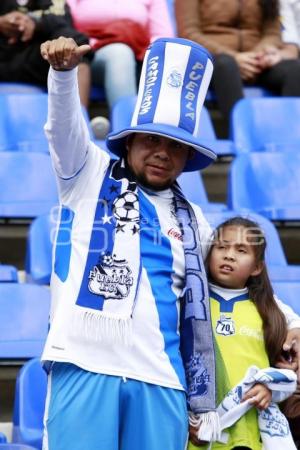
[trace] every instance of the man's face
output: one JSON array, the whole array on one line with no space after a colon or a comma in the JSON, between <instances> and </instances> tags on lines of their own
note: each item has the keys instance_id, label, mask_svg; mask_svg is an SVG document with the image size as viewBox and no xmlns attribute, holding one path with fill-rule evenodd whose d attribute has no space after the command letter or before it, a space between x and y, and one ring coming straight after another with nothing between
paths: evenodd
<instances>
[{"instance_id":1,"label":"man's face","mask_svg":"<svg viewBox=\"0 0 300 450\"><path fill-rule=\"evenodd\" d=\"M154 190L162 190L170 187L175 180L183 170L186 164L188 158L192 157L194 150L189 146L168 138L157 135L145 133L137 133L128 139L127 146L128 151L127 156L127 160L130 168L135 175L139 183Z\"/></svg>"}]
</instances>

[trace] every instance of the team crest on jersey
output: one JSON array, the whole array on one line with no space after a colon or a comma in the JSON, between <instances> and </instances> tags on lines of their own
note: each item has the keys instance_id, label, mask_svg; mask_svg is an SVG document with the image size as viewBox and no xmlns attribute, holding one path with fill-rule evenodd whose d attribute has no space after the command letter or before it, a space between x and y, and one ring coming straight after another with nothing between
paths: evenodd
<instances>
[{"instance_id":1,"label":"team crest on jersey","mask_svg":"<svg viewBox=\"0 0 300 450\"><path fill-rule=\"evenodd\" d=\"M235 334L235 326L234 322L231 317L226 317L226 315L225 314L221 314L219 320L217 321L216 328L216 333L220 335L229 336Z\"/></svg>"},{"instance_id":2,"label":"team crest on jersey","mask_svg":"<svg viewBox=\"0 0 300 450\"><path fill-rule=\"evenodd\" d=\"M168 76L167 78L167 82L169 86L177 88L181 87L183 83L182 76L180 72L176 69L172 69L172 70Z\"/></svg>"},{"instance_id":3,"label":"team crest on jersey","mask_svg":"<svg viewBox=\"0 0 300 450\"><path fill-rule=\"evenodd\" d=\"M189 387L189 396L198 396L205 395L208 391L208 386L211 381L210 376L206 367L205 367L203 358L200 353L191 357L191 358L186 367L187 383Z\"/></svg>"},{"instance_id":4,"label":"team crest on jersey","mask_svg":"<svg viewBox=\"0 0 300 450\"><path fill-rule=\"evenodd\" d=\"M268 408L260 412L260 431L267 434L271 436L279 436L281 437L289 435L289 426L286 418L280 411L276 405L271 404Z\"/></svg>"},{"instance_id":5,"label":"team crest on jersey","mask_svg":"<svg viewBox=\"0 0 300 450\"><path fill-rule=\"evenodd\" d=\"M105 254L102 259L101 263L99 263L90 271L89 278L88 288L91 293L102 296L106 299L121 300L125 298L129 295L130 289L133 284L133 278L131 275L132 272L125 259L116 259L115 255Z\"/></svg>"}]
</instances>

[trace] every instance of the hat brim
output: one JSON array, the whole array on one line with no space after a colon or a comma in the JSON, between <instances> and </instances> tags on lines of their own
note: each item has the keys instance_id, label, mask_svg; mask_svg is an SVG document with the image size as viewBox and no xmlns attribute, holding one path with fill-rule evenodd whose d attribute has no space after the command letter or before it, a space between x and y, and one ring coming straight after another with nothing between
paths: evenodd
<instances>
[{"instance_id":1,"label":"hat brim","mask_svg":"<svg viewBox=\"0 0 300 450\"><path fill-rule=\"evenodd\" d=\"M216 160L217 156L212 150L204 146L199 142L199 138L194 136L182 129L171 125L152 123L147 123L124 129L117 132L112 132L106 136L106 145L109 150L118 156L121 156L124 152L126 148L126 137L133 133L148 133L163 136L177 141L190 146L196 150L194 157L188 160L183 170L185 172L193 171L202 169L206 167Z\"/></svg>"}]
</instances>

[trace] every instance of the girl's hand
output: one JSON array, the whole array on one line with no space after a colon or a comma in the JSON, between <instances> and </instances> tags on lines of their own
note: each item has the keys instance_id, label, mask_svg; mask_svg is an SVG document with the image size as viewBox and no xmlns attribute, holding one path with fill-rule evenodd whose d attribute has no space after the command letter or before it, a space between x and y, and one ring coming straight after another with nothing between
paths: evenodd
<instances>
[{"instance_id":1,"label":"girl's hand","mask_svg":"<svg viewBox=\"0 0 300 450\"><path fill-rule=\"evenodd\" d=\"M247 392L243 399L243 401L248 400L249 398L250 402L249 403L261 410L267 409L271 401L272 395L271 391L264 385L259 383L257 383Z\"/></svg>"}]
</instances>

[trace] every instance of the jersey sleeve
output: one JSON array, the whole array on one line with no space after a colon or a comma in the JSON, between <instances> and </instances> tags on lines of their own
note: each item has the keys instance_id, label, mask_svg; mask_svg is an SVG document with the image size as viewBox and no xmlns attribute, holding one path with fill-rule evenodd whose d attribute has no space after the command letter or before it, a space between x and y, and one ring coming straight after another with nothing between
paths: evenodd
<instances>
[{"instance_id":1,"label":"jersey sleeve","mask_svg":"<svg viewBox=\"0 0 300 450\"><path fill-rule=\"evenodd\" d=\"M77 70L75 69L68 71L56 71L50 67L48 81L48 116L45 128L45 132L48 139L50 152L55 172L57 177L60 196L62 197L65 191L69 191L78 180L82 176L86 175L84 170L85 166L91 167L92 163L86 164L91 159L95 161L95 170L100 171L101 167L105 170L109 161L109 156L105 151L100 149L91 141L88 128L83 114L78 91Z\"/></svg>"}]
</instances>

